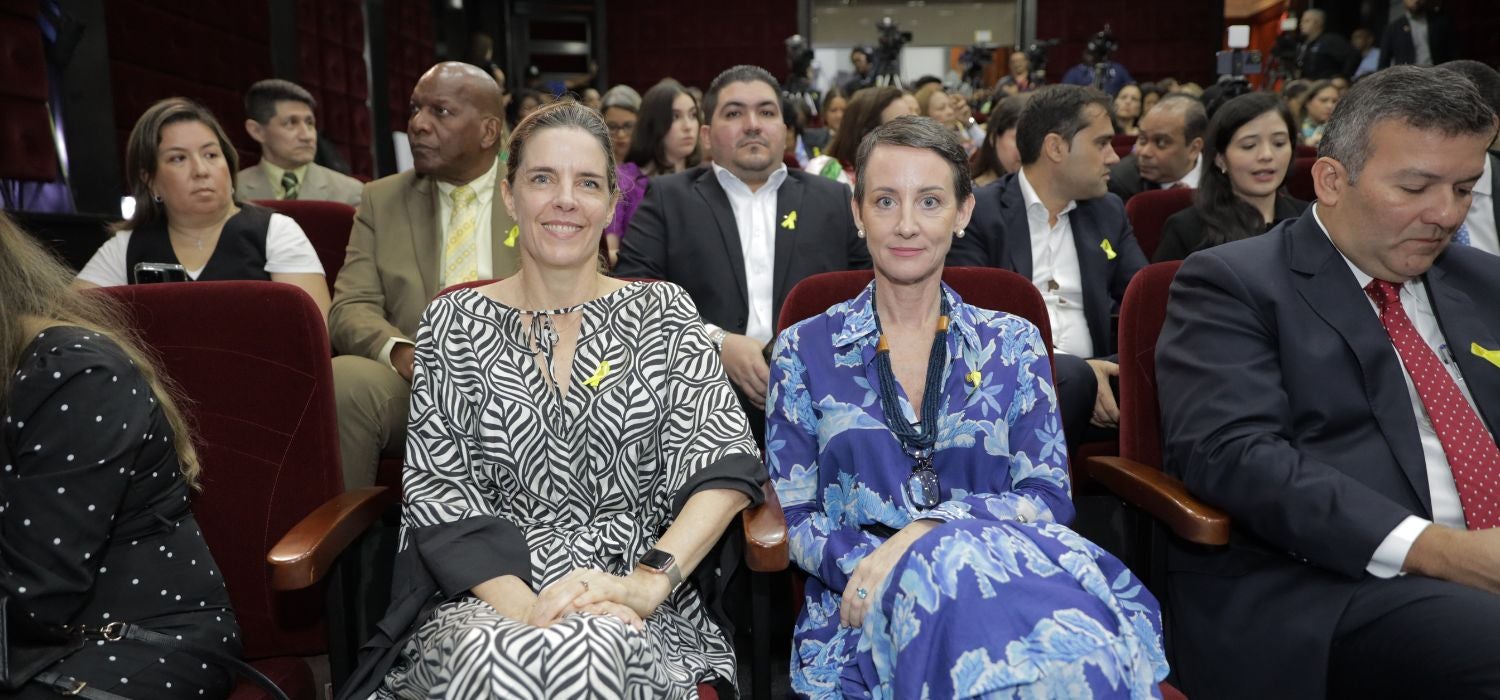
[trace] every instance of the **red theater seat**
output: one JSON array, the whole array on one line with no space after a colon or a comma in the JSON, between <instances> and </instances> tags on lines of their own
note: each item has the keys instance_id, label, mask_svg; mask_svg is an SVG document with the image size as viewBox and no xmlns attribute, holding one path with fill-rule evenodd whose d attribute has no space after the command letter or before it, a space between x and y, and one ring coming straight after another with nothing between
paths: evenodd
<instances>
[{"instance_id":1,"label":"red theater seat","mask_svg":"<svg viewBox=\"0 0 1500 700\"><path fill-rule=\"evenodd\" d=\"M272 209L295 220L310 240L324 269L329 291L332 296L336 278L344 261L355 215L355 208L341 202L306 200L255 200L255 204Z\"/></svg>"},{"instance_id":2,"label":"red theater seat","mask_svg":"<svg viewBox=\"0 0 1500 700\"><path fill-rule=\"evenodd\" d=\"M1138 139L1137 136L1126 134L1115 134L1112 138L1111 144L1117 155L1121 158L1123 158L1132 153Z\"/></svg>"},{"instance_id":3,"label":"red theater seat","mask_svg":"<svg viewBox=\"0 0 1500 700\"><path fill-rule=\"evenodd\" d=\"M1126 213L1140 247L1148 260L1152 258L1160 242L1162 229L1166 220L1175 213L1192 206L1195 188L1180 188L1144 191L1132 197L1126 204Z\"/></svg>"},{"instance_id":4,"label":"red theater seat","mask_svg":"<svg viewBox=\"0 0 1500 700\"><path fill-rule=\"evenodd\" d=\"M1299 157L1294 160L1293 166L1285 184L1285 189L1290 196L1310 202L1316 201L1316 194L1311 169L1317 158L1309 158Z\"/></svg>"}]
</instances>

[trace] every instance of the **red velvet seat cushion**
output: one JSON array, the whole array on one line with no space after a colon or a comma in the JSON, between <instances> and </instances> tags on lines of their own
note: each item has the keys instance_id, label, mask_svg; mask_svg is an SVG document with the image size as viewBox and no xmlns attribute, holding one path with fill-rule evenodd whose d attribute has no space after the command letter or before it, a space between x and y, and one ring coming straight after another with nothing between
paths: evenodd
<instances>
[{"instance_id":1,"label":"red velvet seat cushion","mask_svg":"<svg viewBox=\"0 0 1500 700\"><path fill-rule=\"evenodd\" d=\"M1140 247L1148 260L1152 258L1161 238L1162 229L1166 220L1171 216L1192 205L1196 189L1184 188L1145 191L1135 195L1126 204L1126 213Z\"/></svg>"},{"instance_id":2,"label":"red velvet seat cushion","mask_svg":"<svg viewBox=\"0 0 1500 700\"><path fill-rule=\"evenodd\" d=\"M344 261L355 215L355 208L341 202L306 200L256 200L256 204L272 209L295 220L305 233L315 250L323 267L329 290L332 295L335 281Z\"/></svg>"},{"instance_id":3,"label":"red velvet seat cushion","mask_svg":"<svg viewBox=\"0 0 1500 700\"><path fill-rule=\"evenodd\" d=\"M1292 169L1285 183L1285 189L1290 196L1305 201L1311 202L1317 199L1311 171L1313 165L1316 161L1316 157L1299 157L1294 161Z\"/></svg>"},{"instance_id":4,"label":"red velvet seat cushion","mask_svg":"<svg viewBox=\"0 0 1500 700\"><path fill-rule=\"evenodd\" d=\"M1171 282L1181 265L1181 260L1149 265L1138 272L1129 284L1121 306L1119 359L1120 367L1120 455L1146 465L1161 467L1161 431L1154 362L1156 344L1164 322Z\"/></svg>"}]
</instances>

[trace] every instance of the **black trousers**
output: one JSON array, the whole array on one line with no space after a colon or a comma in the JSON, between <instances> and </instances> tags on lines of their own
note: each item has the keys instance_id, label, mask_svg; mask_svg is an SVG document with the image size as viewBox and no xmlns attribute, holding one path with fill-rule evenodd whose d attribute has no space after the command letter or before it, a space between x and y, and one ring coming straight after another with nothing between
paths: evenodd
<instances>
[{"instance_id":1,"label":"black trousers","mask_svg":"<svg viewBox=\"0 0 1500 700\"><path fill-rule=\"evenodd\" d=\"M1500 698L1500 596L1459 584L1418 576L1405 576L1392 579L1368 579L1362 583L1337 626L1330 657L1328 698Z\"/></svg>"},{"instance_id":2,"label":"black trousers","mask_svg":"<svg viewBox=\"0 0 1500 700\"><path fill-rule=\"evenodd\" d=\"M1097 394L1097 377L1084 358L1055 352L1053 357L1054 373L1054 382L1058 396L1059 410L1066 443L1070 453L1091 434L1090 420L1092 416Z\"/></svg>"}]
</instances>

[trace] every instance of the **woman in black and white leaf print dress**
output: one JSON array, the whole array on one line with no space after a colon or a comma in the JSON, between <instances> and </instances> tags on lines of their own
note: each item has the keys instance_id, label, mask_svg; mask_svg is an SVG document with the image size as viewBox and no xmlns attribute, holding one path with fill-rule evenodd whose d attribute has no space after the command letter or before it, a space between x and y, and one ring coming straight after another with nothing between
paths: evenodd
<instances>
[{"instance_id":1,"label":"woman in black and white leaf print dress","mask_svg":"<svg viewBox=\"0 0 1500 700\"><path fill-rule=\"evenodd\" d=\"M391 639L382 664L368 658L345 695L397 698L696 697L700 681L731 688L735 661L728 637L710 617L697 585L677 584L701 562L738 511L758 500L765 474L741 411L687 293L668 283L626 283L599 275L595 255L616 194L607 130L598 114L570 101L547 106L523 121L512 136L504 200L518 223L523 272L500 283L442 296L428 308L418 337L404 480L405 508L395 598L385 628L407 630L405 639Z\"/></svg>"}]
</instances>

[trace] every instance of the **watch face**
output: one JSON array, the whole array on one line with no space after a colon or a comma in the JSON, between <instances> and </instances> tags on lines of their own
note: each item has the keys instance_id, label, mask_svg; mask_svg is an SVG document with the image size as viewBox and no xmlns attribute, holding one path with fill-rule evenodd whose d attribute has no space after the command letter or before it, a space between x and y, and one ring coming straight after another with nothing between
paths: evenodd
<instances>
[{"instance_id":1,"label":"watch face","mask_svg":"<svg viewBox=\"0 0 1500 700\"><path fill-rule=\"evenodd\" d=\"M640 561L640 565L653 570L660 571L664 571L670 567L674 561L673 556L657 549L652 549L645 554Z\"/></svg>"}]
</instances>

